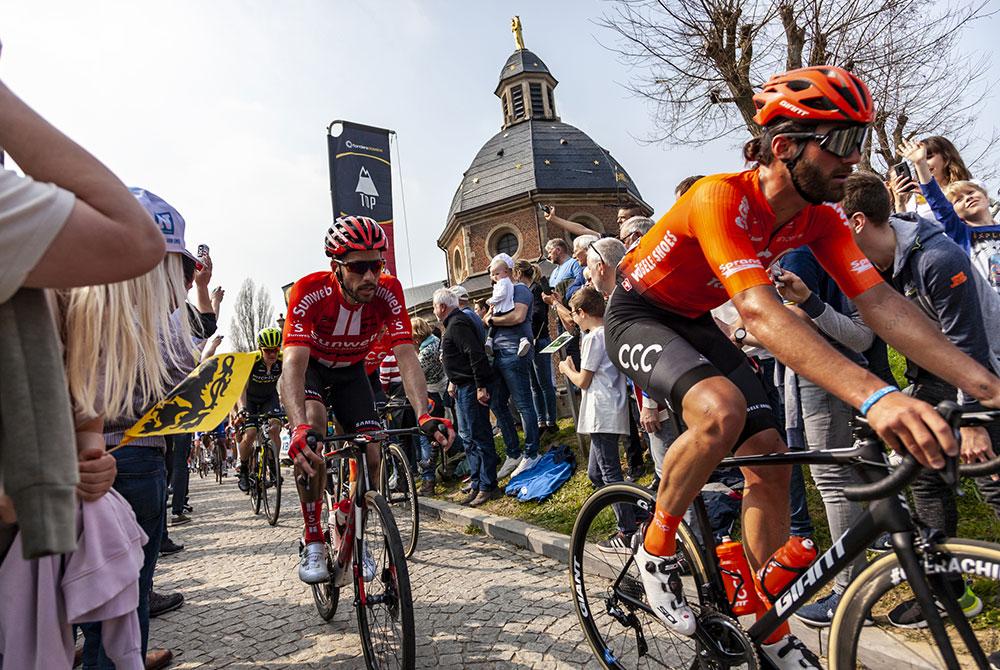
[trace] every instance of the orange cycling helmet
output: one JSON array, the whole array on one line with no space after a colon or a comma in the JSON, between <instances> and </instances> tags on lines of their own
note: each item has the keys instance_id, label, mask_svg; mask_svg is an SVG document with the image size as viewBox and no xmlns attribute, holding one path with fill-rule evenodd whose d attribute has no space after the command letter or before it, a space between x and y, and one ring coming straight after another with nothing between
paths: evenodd
<instances>
[{"instance_id":1,"label":"orange cycling helmet","mask_svg":"<svg viewBox=\"0 0 1000 670\"><path fill-rule=\"evenodd\" d=\"M867 86L856 76L840 67L825 65L795 69L772 77L753 98L757 111L753 120L762 126L767 126L778 120L792 120L808 123L841 122L869 124L874 120L874 107Z\"/></svg>"},{"instance_id":2,"label":"orange cycling helmet","mask_svg":"<svg viewBox=\"0 0 1000 670\"><path fill-rule=\"evenodd\" d=\"M325 239L325 247L326 255L330 257L338 257L354 251L365 251L369 250L384 251L388 246L388 239L382 227L372 218L360 216L344 216L336 219L329 229Z\"/></svg>"}]
</instances>

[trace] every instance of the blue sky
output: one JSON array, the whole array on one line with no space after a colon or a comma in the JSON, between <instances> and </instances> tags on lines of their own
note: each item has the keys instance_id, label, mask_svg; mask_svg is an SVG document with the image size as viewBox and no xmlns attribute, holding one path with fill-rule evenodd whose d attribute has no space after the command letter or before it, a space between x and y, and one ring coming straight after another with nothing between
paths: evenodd
<instances>
[{"instance_id":1,"label":"blue sky","mask_svg":"<svg viewBox=\"0 0 1000 670\"><path fill-rule=\"evenodd\" d=\"M501 66L515 48L508 24L513 13L522 16L526 46L542 58L560 83L555 93L561 119L586 131L625 167L658 215L670 207L674 185L686 175L739 169L738 152L730 140L688 149L638 143L651 129L650 110L621 86L631 73L601 43L614 39L593 22L609 5L595 0L519 3L394 0L358 2L147 1L7 3L0 11L0 77L33 107L108 164L127 184L147 187L172 203L188 220L188 248L208 242L215 258L216 277L232 301L244 276L268 285L277 305L280 285L327 266L320 245L331 215L325 129L330 120L344 118L397 130L403 179L395 181L398 274L405 285L445 278L445 258L435 245L460 177L484 142L500 129L500 102L493 94ZM992 17L969 32L964 49L991 49L1000 28L1000 17ZM985 135L999 125L995 97L983 110L976 132ZM413 268L408 267L403 241L400 186L404 187ZM994 58L989 81L1000 82L1000 66Z\"/></svg>"}]
</instances>

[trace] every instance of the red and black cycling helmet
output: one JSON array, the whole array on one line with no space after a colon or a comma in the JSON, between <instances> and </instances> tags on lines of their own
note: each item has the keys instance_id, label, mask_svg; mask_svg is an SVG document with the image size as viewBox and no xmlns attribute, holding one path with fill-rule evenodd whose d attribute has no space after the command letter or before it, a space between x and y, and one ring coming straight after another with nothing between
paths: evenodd
<instances>
[{"instance_id":1,"label":"red and black cycling helmet","mask_svg":"<svg viewBox=\"0 0 1000 670\"><path fill-rule=\"evenodd\" d=\"M383 251L388 248L388 239L382 227L372 218L360 216L344 216L336 219L329 229L325 238L325 251L327 256L333 258L342 256L353 251L366 251L370 250Z\"/></svg>"},{"instance_id":2,"label":"red and black cycling helmet","mask_svg":"<svg viewBox=\"0 0 1000 670\"><path fill-rule=\"evenodd\" d=\"M753 98L757 111L754 119L760 126L768 126L778 121L790 120L807 123L845 122L859 124L870 124L874 119L874 106L867 86L856 76L841 67L824 65L795 69L772 77Z\"/></svg>"}]
</instances>

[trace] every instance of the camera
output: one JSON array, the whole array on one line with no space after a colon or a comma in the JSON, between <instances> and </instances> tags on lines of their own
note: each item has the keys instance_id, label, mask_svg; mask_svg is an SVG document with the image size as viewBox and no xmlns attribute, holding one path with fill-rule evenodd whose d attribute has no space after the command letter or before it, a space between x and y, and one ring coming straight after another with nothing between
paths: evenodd
<instances>
[{"instance_id":1,"label":"camera","mask_svg":"<svg viewBox=\"0 0 1000 670\"><path fill-rule=\"evenodd\" d=\"M906 178L913 182L913 175L909 165L905 160L897 164L892 168L898 178Z\"/></svg>"},{"instance_id":2,"label":"camera","mask_svg":"<svg viewBox=\"0 0 1000 670\"><path fill-rule=\"evenodd\" d=\"M545 204L539 202L538 207L542 212L546 214L550 213L551 209L551 207Z\"/></svg>"}]
</instances>

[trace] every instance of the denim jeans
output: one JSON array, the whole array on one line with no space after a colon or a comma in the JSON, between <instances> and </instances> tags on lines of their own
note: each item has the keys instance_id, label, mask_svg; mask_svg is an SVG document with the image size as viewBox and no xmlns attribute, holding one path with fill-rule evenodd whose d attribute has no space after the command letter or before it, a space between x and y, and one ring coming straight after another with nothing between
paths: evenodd
<instances>
[{"instance_id":1,"label":"denim jeans","mask_svg":"<svg viewBox=\"0 0 1000 670\"><path fill-rule=\"evenodd\" d=\"M798 381L803 423L807 445L811 450L842 449L850 448L853 443L851 420L853 415L853 409L822 388L800 376ZM853 467L842 465L812 465L810 470L822 498L829 523L831 538L836 541L861 515L863 510L861 503L847 500L843 494L844 487L861 482ZM863 553L835 577L834 590L840 594L844 591L855 573L863 570L867 562Z\"/></svg>"},{"instance_id":2,"label":"denim jeans","mask_svg":"<svg viewBox=\"0 0 1000 670\"><path fill-rule=\"evenodd\" d=\"M618 446L620 434L594 433L590 435L591 443L587 473L592 484L597 487L624 481L619 455ZM635 531L637 526L632 505L614 504L618 526L618 530L626 536L631 536Z\"/></svg>"},{"instance_id":3,"label":"denim jeans","mask_svg":"<svg viewBox=\"0 0 1000 670\"><path fill-rule=\"evenodd\" d=\"M173 435L173 472L171 484L173 490L172 497L172 514L177 515L183 513L183 507L187 502L189 486L189 477L188 460L192 443L192 435L188 433Z\"/></svg>"},{"instance_id":4,"label":"denim jeans","mask_svg":"<svg viewBox=\"0 0 1000 670\"><path fill-rule=\"evenodd\" d=\"M495 347L494 371L499 378L491 400L491 406L500 427L508 457L519 458L522 454L514 418L508 405L512 397L519 413L525 434L524 454L531 459L537 456L539 445L539 430L530 387L530 372L531 363L527 357L517 357L516 342Z\"/></svg>"},{"instance_id":5,"label":"denim jeans","mask_svg":"<svg viewBox=\"0 0 1000 670\"><path fill-rule=\"evenodd\" d=\"M489 416L489 408L479 403L475 384L457 385L456 392L456 411L459 432L464 443L467 462L470 472L472 490L487 491L494 489L497 485L497 456Z\"/></svg>"},{"instance_id":6,"label":"denim jeans","mask_svg":"<svg viewBox=\"0 0 1000 670\"><path fill-rule=\"evenodd\" d=\"M539 424L546 425L555 425L557 418L557 404L556 393L553 381L553 371L551 359L551 354L542 354L537 352L550 344L550 338L542 336L536 343L532 363L529 369L533 402Z\"/></svg>"},{"instance_id":7,"label":"denim jeans","mask_svg":"<svg viewBox=\"0 0 1000 670\"><path fill-rule=\"evenodd\" d=\"M149 628L149 595L152 588L153 575L158 557L163 520L166 513L166 476L164 452L158 447L125 446L112 453L117 462L117 475L113 485L133 509L138 523L149 539L144 548L144 561L139 576L139 598L138 613L141 635L142 654L147 652ZM84 635L83 660L83 670L112 670L115 666L105 654L101 646L101 623L90 623L80 626Z\"/></svg>"}]
</instances>

